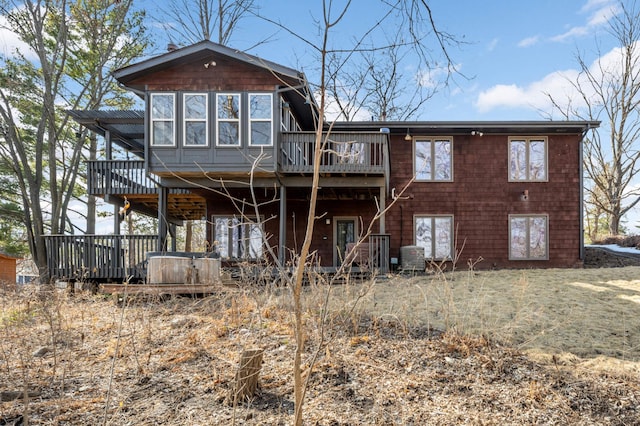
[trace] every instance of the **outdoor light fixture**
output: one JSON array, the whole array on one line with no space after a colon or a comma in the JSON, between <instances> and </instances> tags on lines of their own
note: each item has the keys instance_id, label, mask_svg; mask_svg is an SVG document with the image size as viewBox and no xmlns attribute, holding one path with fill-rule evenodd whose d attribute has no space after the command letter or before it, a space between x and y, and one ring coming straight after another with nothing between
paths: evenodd
<instances>
[{"instance_id":1,"label":"outdoor light fixture","mask_svg":"<svg viewBox=\"0 0 640 426\"><path fill-rule=\"evenodd\" d=\"M407 127L407 132L404 138L405 141L411 141L412 139L412 137L410 133L408 128Z\"/></svg>"},{"instance_id":2,"label":"outdoor light fixture","mask_svg":"<svg viewBox=\"0 0 640 426\"><path fill-rule=\"evenodd\" d=\"M528 201L529 197L529 195L528 190L524 190L521 195L521 200L524 201Z\"/></svg>"},{"instance_id":3,"label":"outdoor light fixture","mask_svg":"<svg viewBox=\"0 0 640 426\"><path fill-rule=\"evenodd\" d=\"M474 130L470 132L472 136L477 136L481 137L483 136L483 132Z\"/></svg>"},{"instance_id":4,"label":"outdoor light fixture","mask_svg":"<svg viewBox=\"0 0 640 426\"><path fill-rule=\"evenodd\" d=\"M326 225L330 225L331 224L331 220L330 218L326 218L325 221Z\"/></svg>"}]
</instances>

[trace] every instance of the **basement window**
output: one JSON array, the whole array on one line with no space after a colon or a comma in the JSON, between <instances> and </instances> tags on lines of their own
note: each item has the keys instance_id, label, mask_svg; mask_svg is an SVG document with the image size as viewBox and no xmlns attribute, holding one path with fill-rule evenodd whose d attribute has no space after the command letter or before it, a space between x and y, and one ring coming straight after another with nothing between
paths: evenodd
<instances>
[{"instance_id":1,"label":"basement window","mask_svg":"<svg viewBox=\"0 0 640 426\"><path fill-rule=\"evenodd\" d=\"M447 215L437 216L415 216L414 222L415 242L417 246L424 247L425 258L432 260L444 260L453 258L453 216Z\"/></svg>"},{"instance_id":2,"label":"basement window","mask_svg":"<svg viewBox=\"0 0 640 426\"><path fill-rule=\"evenodd\" d=\"M509 256L510 260L548 260L548 215L509 215Z\"/></svg>"},{"instance_id":3,"label":"basement window","mask_svg":"<svg viewBox=\"0 0 640 426\"><path fill-rule=\"evenodd\" d=\"M219 216L213 216L213 241L217 242L217 250L222 258L245 259L254 260L263 256L263 230L261 221L256 221L255 218L243 218L235 216L231 217Z\"/></svg>"}]
</instances>

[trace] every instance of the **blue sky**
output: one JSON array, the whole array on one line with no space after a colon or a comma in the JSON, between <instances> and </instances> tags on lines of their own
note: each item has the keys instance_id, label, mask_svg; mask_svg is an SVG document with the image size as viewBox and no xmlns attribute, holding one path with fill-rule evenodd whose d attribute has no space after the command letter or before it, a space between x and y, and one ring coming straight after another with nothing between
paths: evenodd
<instances>
[{"instance_id":1,"label":"blue sky","mask_svg":"<svg viewBox=\"0 0 640 426\"><path fill-rule=\"evenodd\" d=\"M535 1L469 0L435 0L429 2L437 26L463 40L466 43L450 50L450 54L462 73L469 78L456 77L455 84L443 90L428 104L425 112L418 119L427 120L535 120L544 118L539 111L550 111L544 92L561 93L567 86L565 76L575 74L577 66L575 56L578 51L590 61L597 59L596 48L599 42L601 53L607 53L614 45L606 30L607 18L617 11L617 2L610 0L539 0ZM233 38L234 47L242 49L269 34L272 41L253 52L264 58L295 68L309 66L308 62L314 59L307 48L286 32L252 20L242 22ZM321 15L320 1L267 0L263 2L262 14L285 23L295 32L315 41L319 35L313 20ZM354 0L343 22L336 30L335 40L347 39L369 27L380 14L376 9L372 0Z\"/></svg>"},{"instance_id":2,"label":"blue sky","mask_svg":"<svg viewBox=\"0 0 640 426\"><path fill-rule=\"evenodd\" d=\"M615 46L607 31L607 19L617 12L617 0L527 0L515 1L493 0L429 0L434 19L439 29L453 34L465 43L448 51L464 77L457 76L453 84L439 92L427 105L417 120L534 120L548 118L541 113L551 111L544 92L560 95L567 89L566 77L577 73L576 53L580 52L590 62L597 59L596 47L604 55ZM250 51L266 59L304 71L313 81L312 69L318 61L311 49L287 32L255 18L241 20L230 46L243 50L268 37L268 42ZM321 0L258 0L261 14L286 25L293 32L316 42L320 35L314 20L321 16ZM379 0L353 0L348 12L333 34L331 42L340 45L367 30L381 15L379 8L374 7ZM163 52L168 41L166 37L166 3L142 0L136 5L147 10L152 37L157 46L152 55ZM15 44L12 36L0 29L0 50L6 54ZM346 0L333 0L337 10ZM413 72L409 65L404 74ZM391 24L385 31L394 31Z\"/></svg>"}]
</instances>

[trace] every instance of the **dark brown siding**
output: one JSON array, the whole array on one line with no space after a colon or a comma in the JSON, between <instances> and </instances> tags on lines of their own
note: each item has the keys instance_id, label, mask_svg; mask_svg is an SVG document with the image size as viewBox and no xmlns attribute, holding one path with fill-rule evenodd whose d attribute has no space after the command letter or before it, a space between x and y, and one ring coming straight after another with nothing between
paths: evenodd
<instances>
[{"instance_id":1,"label":"dark brown siding","mask_svg":"<svg viewBox=\"0 0 640 426\"><path fill-rule=\"evenodd\" d=\"M375 213L375 202L371 200L354 200L350 201L320 200L317 205L315 231L311 247L311 251L317 254L316 260L323 266L333 266L333 249L334 245L333 236L334 218L347 216L361 218L365 228ZM287 203L287 211L286 224L287 240L286 247L298 253L301 248L306 230L309 204L305 197L309 190L290 189L289 199ZM270 188L266 198L261 197L258 202L262 204L260 211L262 216L265 220L264 228L269 238L270 244L276 253L278 245L279 207L279 201L264 203L268 200L274 200L275 193ZM232 205L226 196L209 194L207 203L208 219L213 215L232 215L239 213ZM232 194L238 199L250 199L249 191L237 191ZM253 207L249 207L246 211L248 216L253 216ZM210 225L207 231L209 236L212 232ZM327 217L331 220L331 224L326 224ZM264 194L264 190L260 188L259 192ZM360 231L363 225L359 223ZM374 232L379 229L376 225ZM291 254L287 253L287 260Z\"/></svg>"},{"instance_id":2,"label":"dark brown siding","mask_svg":"<svg viewBox=\"0 0 640 426\"><path fill-rule=\"evenodd\" d=\"M493 135L485 133L483 137L463 135L454 137L454 182L446 183L414 182L407 192L413 198L401 201L393 207L387 216L386 228L391 237L391 256L399 256L401 246L414 244L413 223L414 215L454 215L457 248L462 250L459 267L464 267L468 260L484 259L478 266L482 268L502 267L572 267L579 264L580 228L580 156L579 135L553 135L548 138L548 165L549 182L521 183L508 182L508 135ZM508 214L547 214L549 219L549 261L509 261ZM395 137L392 142L392 167L391 186L398 190L410 180L413 167L411 143ZM524 190L528 190L530 200L522 201L520 197Z\"/></svg>"},{"instance_id":3,"label":"dark brown siding","mask_svg":"<svg viewBox=\"0 0 640 426\"><path fill-rule=\"evenodd\" d=\"M240 62L232 62L222 59L216 59L217 66L204 68L204 60L178 66L174 66L142 77L130 83L132 85L146 85L149 91L204 90L209 91L272 91L276 85L281 84L269 71Z\"/></svg>"}]
</instances>

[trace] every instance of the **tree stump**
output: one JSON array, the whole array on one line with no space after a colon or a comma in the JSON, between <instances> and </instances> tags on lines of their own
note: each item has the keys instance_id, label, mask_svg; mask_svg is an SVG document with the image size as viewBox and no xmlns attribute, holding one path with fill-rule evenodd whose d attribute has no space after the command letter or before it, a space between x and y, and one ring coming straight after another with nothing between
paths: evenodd
<instances>
[{"instance_id":1,"label":"tree stump","mask_svg":"<svg viewBox=\"0 0 640 426\"><path fill-rule=\"evenodd\" d=\"M231 406L244 401L254 396L258 386L259 375L262 365L263 349L253 348L255 349L246 349L242 352L235 378L235 382L228 396L227 401Z\"/></svg>"}]
</instances>

